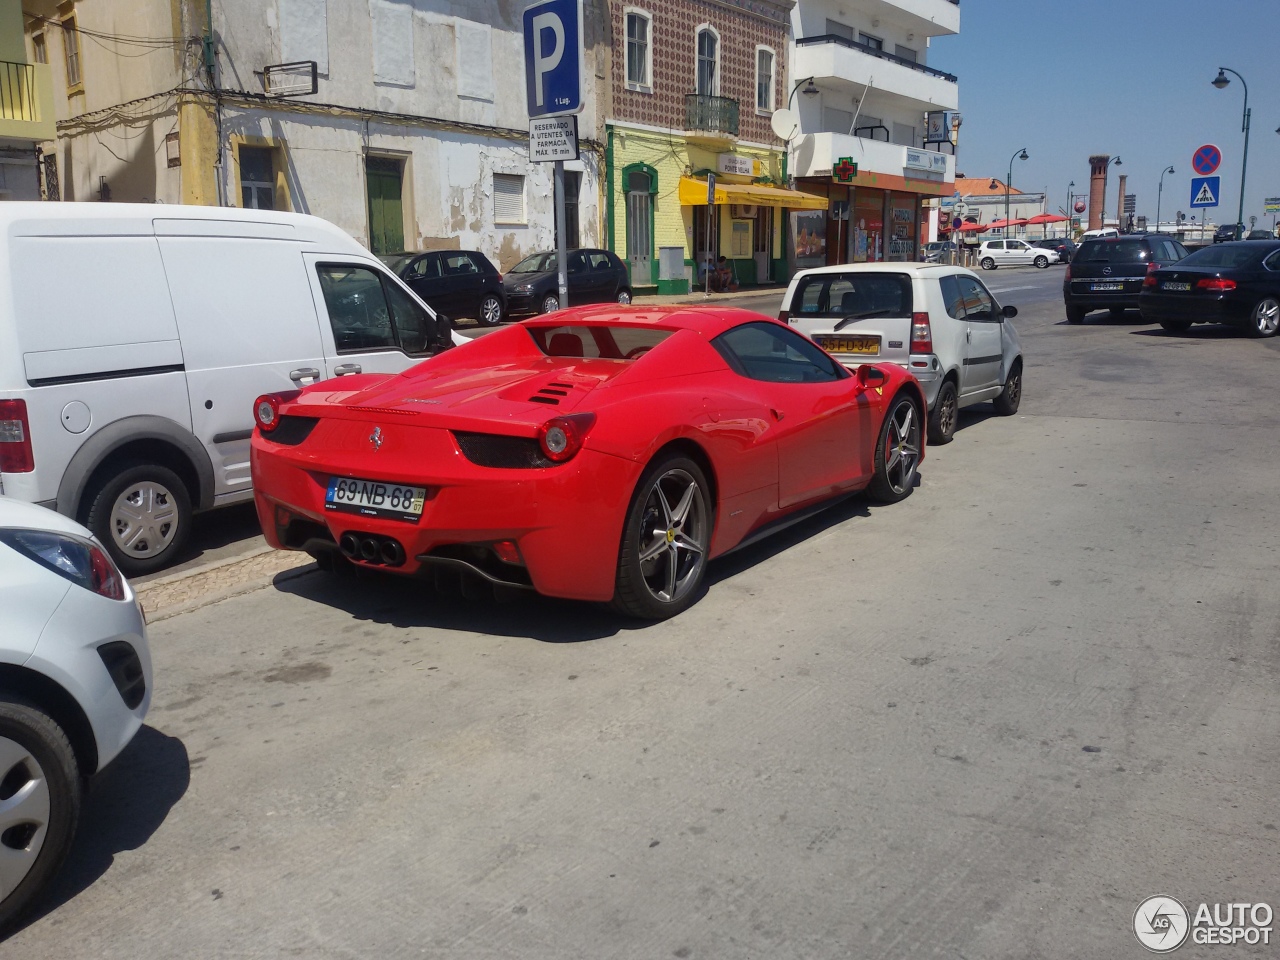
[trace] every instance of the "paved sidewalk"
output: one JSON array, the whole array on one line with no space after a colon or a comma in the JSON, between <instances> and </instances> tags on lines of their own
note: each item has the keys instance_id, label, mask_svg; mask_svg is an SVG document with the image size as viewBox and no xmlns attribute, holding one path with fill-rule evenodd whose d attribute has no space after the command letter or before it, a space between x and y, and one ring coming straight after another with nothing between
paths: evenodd
<instances>
[{"instance_id":1,"label":"paved sidewalk","mask_svg":"<svg viewBox=\"0 0 1280 960\"><path fill-rule=\"evenodd\" d=\"M701 290L682 295L641 294L634 296L633 303L640 305L672 305L687 304L696 305L715 304L727 306L740 306L747 302L779 298L785 293L786 287L781 285L766 286L745 288L732 292L721 293L713 292L708 296Z\"/></svg>"}]
</instances>

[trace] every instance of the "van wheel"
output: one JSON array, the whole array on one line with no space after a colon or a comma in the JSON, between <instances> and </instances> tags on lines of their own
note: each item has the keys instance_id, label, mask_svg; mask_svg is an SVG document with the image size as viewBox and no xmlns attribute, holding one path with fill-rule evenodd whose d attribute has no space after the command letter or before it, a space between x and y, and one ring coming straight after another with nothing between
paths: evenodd
<instances>
[{"instance_id":1,"label":"van wheel","mask_svg":"<svg viewBox=\"0 0 1280 960\"><path fill-rule=\"evenodd\" d=\"M172 563L180 554L189 534L192 520L190 496L184 483L172 470L159 465L134 463L125 466L99 486L90 506L86 525L107 548L124 574L132 577L154 572Z\"/></svg>"},{"instance_id":2,"label":"van wheel","mask_svg":"<svg viewBox=\"0 0 1280 960\"><path fill-rule=\"evenodd\" d=\"M41 711L21 703L0 700L0 856L4 861L3 884L0 888L0 936L6 934L28 905L49 887L72 844L81 807L83 781L67 737L60 727Z\"/></svg>"}]
</instances>

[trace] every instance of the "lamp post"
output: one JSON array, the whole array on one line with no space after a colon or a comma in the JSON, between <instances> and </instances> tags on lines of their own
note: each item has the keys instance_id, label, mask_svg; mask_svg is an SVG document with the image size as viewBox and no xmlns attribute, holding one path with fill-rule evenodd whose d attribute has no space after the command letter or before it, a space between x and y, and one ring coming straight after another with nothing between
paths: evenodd
<instances>
[{"instance_id":1,"label":"lamp post","mask_svg":"<svg viewBox=\"0 0 1280 960\"><path fill-rule=\"evenodd\" d=\"M1251 113L1248 106L1248 95L1247 84L1239 73L1229 68L1220 67L1218 76L1211 83L1219 90L1223 89L1231 82L1225 74L1229 72L1236 76L1240 81L1244 90L1244 107L1242 123L1242 129L1244 133L1244 148L1242 158L1241 184L1237 222L1235 230L1238 234L1241 229L1243 222L1243 210L1247 165Z\"/></svg>"},{"instance_id":2,"label":"lamp post","mask_svg":"<svg viewBox=\"0 0 1280 960\"><path fill-rule=\"evenodd\" d=\"M1010 191L1013 161L1016 159L1028 160L1029 158L1025 147L1014 153L1010 160L1008 174L1005 184L1005 236L1009 237L1010 201Z\"/></svg>"},{"instance_id":3,"label":"lamp post","mask_svg":"<svg viewBox=\"0 0 1280 960\"><path fill-rule=\"evenodd\" d=\"M1068 189L1068 203L1066 208L1067 212L1068 222L1067 235L1070 236L1073 234L1074 226L1074 217L1073 204L1074 196L1073 191L1075 187L1073 179L1069 184Z\"/></svg>"},{"instance_id":4,"label":"lamp post","mask_svg":"<svg viewBox=\"0 0 1280 960\"><path fill-rule=\"evenodd\" d=\"M1160 233L1160 216L1163 176L1167 173L1175 173L1173 166L1171 165L1162 171L1159 181L1157 210L1156 227L1156 232Z\"/></svg>"},{"instance_id":5,"label":"lamp post","mask_svg":"<svg viewBox=\"0 0 1280 960\"><path fill-rule=\"evenodd\" d=\"M820 92L814 83L815 77L811 77L798 81L794 86L788 98L787 109L789 110L798 90L806 96L811 98ZM784 146L782 161L782 178L784 187L789 186L788 173L788 163L790 138L788 138ZM800 91L801 85L805 86L804 90Z\"/></svg>"},{"instance_id":6,"label":"lamp post","mask_svg":"<svg viewBox=\"0 0 1280 960\"><path fill-rule=\"evenodd\" d=\"M1100 224L1105 229L1105 208L1106 192L1108 178L1105 171L1108 170L1111 163L1118 165L1122 165L1121 158L1117 156L1110 159L1104 172L1104 176L1102 196L1102 204L1100 212ZM1118 216L1118 227L1120 219Z\"/></svg>"}]
</instances>

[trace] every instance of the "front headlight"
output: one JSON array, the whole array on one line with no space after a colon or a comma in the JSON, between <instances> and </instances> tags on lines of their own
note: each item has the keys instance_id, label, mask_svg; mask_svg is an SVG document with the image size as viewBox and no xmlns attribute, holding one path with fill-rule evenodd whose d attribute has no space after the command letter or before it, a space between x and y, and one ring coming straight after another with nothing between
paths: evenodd
<instances>
[{"instance_id":1,"label":"front headlight","mask_svg":"<svg viewBox=\"0 0 1280 960\"><path fill-rule=\"evenodd\" d=\"M125 600L123 577L103 548L97 542L69 534L27 529L0 529L0 541L31 560L86 589L113 600Z\"/></svg>"},{"instance_id":2,"label":"front headlight","mask_svg":"<svg viewBox=\"0 0 1280 960\"><path fill-rule=\"evenodd\" d=\"M530 292L534 288L532 283L518 284L513 288L513 292L517 293L526 294Z\"/></svg>"}]
</instances>

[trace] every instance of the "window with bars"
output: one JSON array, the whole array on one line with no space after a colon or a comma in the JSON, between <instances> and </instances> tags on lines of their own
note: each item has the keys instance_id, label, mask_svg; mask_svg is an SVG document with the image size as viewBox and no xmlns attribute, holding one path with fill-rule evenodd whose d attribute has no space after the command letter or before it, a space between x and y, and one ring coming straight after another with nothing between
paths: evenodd
<instances>
[{"instance_id":1,"label":"window with bars","mask_svg":"<svg viewBox=\"0 0 1280 960\"><path fill-rule=\"evenodd\" d=\"M493 177L494 219L496 224L522 224L526 223L524 195L524 179L523 175L501 174L494 173Z\"/></svg>"},{"instance_id":2,"label":"window with bars","mask_svg":"<svg viewBox=\"0 0 1280 960\"><path fill-rule=\"evenodd\" d=\"M756 105L758 110L772 112L774 108L774 54L772 50L763 47L757 48L756 79Z\"/></svg>"},{"instance_id":3,"label":"window with bars","mask_svg":"<svg viewBox=\"0 0 1280 960\"><path fill-rule=\"evenodd\" d=\"M79 36L75 18L71 17L61 22L65 59L67 84L69 89L82 85Z\"/></svg>"},{"instance_id":4,"label":"window with bars","mask_svg":"<svg viewBox=\"0 0 1280 960\"><path fill-rule=\"evenodd\" d=\"M628 86L647 88L651 87L651 18L648 13L636 10L629 10L626 14L626 78Z\"/></svg>"}]
</instances>

